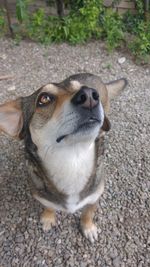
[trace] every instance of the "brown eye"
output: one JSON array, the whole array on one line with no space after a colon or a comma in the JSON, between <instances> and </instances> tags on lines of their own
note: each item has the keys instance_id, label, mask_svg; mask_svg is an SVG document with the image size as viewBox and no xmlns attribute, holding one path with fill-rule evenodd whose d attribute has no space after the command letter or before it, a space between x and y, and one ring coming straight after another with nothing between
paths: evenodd
<instances>
[{"instance_id":1,"label":"brown eye","mask_svg":"<svg viewBox=\"0 0 150 267\"><path fill-rule=\"evenodd\" d=\"M54 100L54 96L51 95L46 93L42 93L39 97L37 102L37 106L41 106L39 107L45 106L49 104Z\"/></svg>"}]
</instances>

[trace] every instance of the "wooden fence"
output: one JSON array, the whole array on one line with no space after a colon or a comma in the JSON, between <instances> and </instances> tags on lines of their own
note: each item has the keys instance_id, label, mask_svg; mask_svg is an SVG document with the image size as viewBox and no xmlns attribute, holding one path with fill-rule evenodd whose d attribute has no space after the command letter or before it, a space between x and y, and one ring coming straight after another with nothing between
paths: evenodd
<instances>
[{"instance_id":1,"label":"wooden fence","mask_svg":"<svg viewBox=\"0 0 150 267\"><path fill-rule=\"evenodd\" d=\"M113 9L117 11L120 15L121 14L127 11L128 10L129 10L133 13L137 12L136 11L136 7L135 2L134 0L122 0L117 2L119 3L113 4L113 0L104 0L104 6L107 7L113 7Z\"/></svg>"},{"instance_id":2,"label":"wooden fence","mask_svg":"<svg viewBox=\"0 0 150 267\"><path fill-rule=\"evenodd\" d=\"M107 7L113 7L114 9L115 10L121 14L129 10L133 13L135 13L136 9L135 1L133 0L124 0L118 1L118 4L113 4L113 0L104 0L104 6ZM46 0L39 0L31 2L30 7L30 10L36 10L38 8L43 8L48 12L51 14L56 14L56 12L54 6L50 7L49 8L46 4ZM10 12L13 14L15 13L15 8L16 0L7 0ZM4 4L4 1L6 0L0 0L0 6L1 8ZM60 0L60 2L63 2L63 0ZM55 1L54 2L55 4Z\"/></svg>"}]
</instances>

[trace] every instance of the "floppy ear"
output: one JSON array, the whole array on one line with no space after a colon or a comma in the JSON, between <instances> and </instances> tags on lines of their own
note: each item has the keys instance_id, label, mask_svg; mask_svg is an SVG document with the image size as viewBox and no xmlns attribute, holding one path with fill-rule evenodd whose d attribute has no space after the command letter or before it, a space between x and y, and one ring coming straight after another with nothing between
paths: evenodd
<instances>
[{"instance_id":1,"label":"floppy ear","mask_svg":"<svg viewBox=\"0 0 150 267\"><path fill-rule=\"evenodd\" d=\"M16 99L18 100L11 101L4 104L0 105L0 131L2 131L13 137L17 138L19 135L22 129L23 125L23 117L21 107L21 101L20 99Z\"/></svg>"},{"instance_id":2,"label":"floppy ear","mask_svg":"<svg viewBox=\"0 0 150 267\"><path fill-rule=\"evenodd\" d=\"M105 114L104 119L104 121L102 126L102 130L105 131L109 131L111 127L111 124L109 120L106 116Z\"/></svg>"}]
</instances>

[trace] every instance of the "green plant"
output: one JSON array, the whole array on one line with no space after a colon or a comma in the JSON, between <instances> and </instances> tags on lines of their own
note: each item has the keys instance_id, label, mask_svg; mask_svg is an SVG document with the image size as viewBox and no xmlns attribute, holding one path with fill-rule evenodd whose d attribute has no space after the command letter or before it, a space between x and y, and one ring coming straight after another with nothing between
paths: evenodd
<instances>
[{"instance_id":1,"label":"green plant","mask_svg":"<svg viewBox=\"0 0 150 267\"><path fill-rule=\"evenodd\" d=\"M129 48L136 57L143 60L143 59L147 57L148 53L150 56L150 22L145 22L143 21L139 23L137 27L137 33L133 40L129 45Z\"/></svg>"},{"instance_id":2,"label":"green plant","mask_svg":"<svg viewBox=\"0 0 150 267\"><path fill-rule=\"evenodd\" d=\"M72 10L74 11L79 9L84 6L84 0L75 0L77 1L71 0L66 1L69 3Z\"/></svg>"},{"instance_id":3,"label":"green plant","mask_svg":"<svg viewBox=\"0 0 150 267\"><path fill-rule=\"evenodd\" d=\"M21 23L28 18L28 8L29 0L16 0L16 12L17 18Z\"/></svg>"},{"instance_id":4,"label":"green plant","mask_svg":"<svg viewBox=\"0 0 150 267\"><path fill-rule=\"evenodd\" d=\"M108 62L109 63L105 63L103 66L103 69L109 69L109 71L112 67L112 64Z\"/></svg>"},{"instance_id":5,"label":"green plant","mask_svg":"<svg viewBox=\"0 0 150 267\"><path fill-rule=\"evenodd\" d=\"M5 13L6 12L2 9L0 9L0 35L3 35L5 33L6 29Z\"/></svg>"},{"instance_id":6,"label":"green plant","mask_svg":"<svg viewBox=\"0 0 150 267\"><path fill-rule=\"evenodd\" d=\"M123 25L121 17L111 9L107 9L102 17L101 21L103 26L103 34L106 40L107 47L109 51L111 51L115 48L119 46L124 38Z\"/></svg>"},{"instance_id":7,"label":"green plant","mask_svg":"<svg viewBox=\"0 0 150 267\"><path fill-rule=\"evenodd\" d=\"M135 0L136 5L138 13L138 14L143 16L144 12L144 1L139 0Z\"/></svg>"},{"instance_id":8,"label":"green plant","mask_svg":"<svg viewBox=\"0 0 150 267\"><path fill-rule=\"evenodd\" d=\"M91 0L87 0L83 3L85 4L84 7L80 8L80 13L82 16L82 21L84 24L86 29L87 35L89 32L89 37L93 36L94 35L96 37L100 37L102 29L101 28L99 22L99 18L100 14L103 10L103 1L101 0L97 0L89 1Z\"/></svg>"},{"instance_id":9,"label":"green plant","mask_svg":"<svg viewBox=\"0 0 150 267\"><path fill-rule=\"evenodd\" d=\"M123 16L124 30L132 34L131 39L131 40L128 45L129 48L132 53L138 60L138 61L142 61L147 62L148 57L149 59L150 51L150 21L147 21L147 23L144 19L144 6L142 1L138 0L136 0L137 9L137 13L136 14L132 14L128 12Z\"/></svg>"},{"instance_id":10,"label":"green plant","mask_svg":"<svg viewBox=\"0 0 150 267\"><path fill-rule=\"evenodd\" d=\"M44 10L40 9L32 15L26 23L27 27L27 33L29 37L35 40L46 43L63 41L67 41L73 44L82 43L86 41L92 37L98 38L101 34L102 30L99 24L99 16L102 6L102 0L94 0L92 1L88 0L84 0L84 6L76 12L72 12L67 16L61 19L57 17L51 16L45 17Z\"/></svg>"},{"instance_id":11,"label":"green plant","mask_svg":"<svg viewBox=\"0 0 150 267\"><path fill-rule=\"evenodd\" d=\"M74 44L83 43L93 38L98 39L102 38L106 40L106 44L109 51L110 51L126 43L133 55L139 58L146 58L150 53L150 22L144 20L144 5L142 0L136 0L137 11L135 15L128 12L122 16L119 15L110 8L105 9L103 5L103 0L65 0L65 3L70 7L70 11L68 15L63 17L51 16L46 15L43 9L38 10L31 15L29 7L30 2L36 0L16 0L16 14L18 22L12 25L11 26L16 37L14 41L18 44L22 37L27 37L33 40L46 44L53 42L67 42ZM0 11L0 30L3 34L6 30L5 13ZM117 3L121 0L113 0L113 4ZM50 3L55 2L51 0L46 0Z\"/></svg>"},{"instance_id":12,"label":"green plant","mask_svg":"<svg viewBox=\"0 0 150 267\"><path fill-rule=\"evenodd\" d=\"M87 31L85 27L85 25L82 21L83 19L82 17L78 18L78 17L74 15L71 17L69 16L65 19L64 24L62 28L64 33L64 39L72 44L82 43L86 41L88 39L88 35Z\"/></svg>"},{"instance_id":13,"label":"green plant","mask_svg":"<svg viewBox=\"0 0 150 267\"><path fill-rule=\"evenodd\" d=\"M32 39L35 39L37 41L42 41L43 37L44 37L45 23L45 17L44 10L42 9L40 9L31 16L33 17L29 17L27 21L26 22L27 36ZM43 27L43 31L42 29Z\"/></svg>"},{"instance_id":14,"label":"green plant","mask_svg":"<svg viewBox=\"0 0 150 267\"><path fill-rule=\"evenodd\" d=\"M99 15L101 11L102 7L102 1L100 0L92 0L94 1L87 0L83 0L84 6L78 9L77 12L73 12L65 18L64 19L62 23L61 27L65 41L68 41L73 44L82 43L88 40L93 37L97 38L100 37L101 33L101 28L99 24Z\"/></svg>"},{"instance_id":15,"label":"green plant","mask_svg":"<svg viewBox=\"0 0 150 267\"><path fill-rule=\"evenodd\" d=\"M132 34L136 34L137 32L137 30L139 23L143 21L143 17L141 15L137 14L133 14L129 11L128 11L123 15L123 19L122 19L124 27L124 33L125 31L130 33Z\"/></svg>"}]
</instances>

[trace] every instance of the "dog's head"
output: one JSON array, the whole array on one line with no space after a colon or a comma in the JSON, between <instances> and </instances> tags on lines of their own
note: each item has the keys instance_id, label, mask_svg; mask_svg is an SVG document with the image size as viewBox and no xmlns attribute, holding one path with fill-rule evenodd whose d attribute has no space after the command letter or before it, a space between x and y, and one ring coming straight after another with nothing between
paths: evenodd
<instances>
[{"instance_id":1,"label":"dog's head","mask_svg":"<svg viewBox=\"0 0 150 267\"><path fill-rule=\"evenodd\" d=\"M107 120L104 111L98 91L81 84L76 81L72 81L67 88L64 87L59 84L47 84L30 96L22 98L16 100L5 104L0 107L1 115L1 129L12 136L17 137L23 137L28 127L29 131L30 129L31 136L35 142L49 139L53 144L79 142L84 141L87 139L92 139L92 142L99 135L100 128L104 127L104 131L109 129L109 124L104 123L104 120Z\"/></svg>"},{"instance_id":2,"label":"dog's head","mask_svg":"<svg viewBox=\"0 0 150 267\"><path fill-rule=\"evenodd\" d=\"M69 145L73 143L84 142L88 141L93 142L98 137L100 130L107 131L110 129L110 124L105 112L105 108L107 111L109 94L107 91L107 87L101 82L101 88L97 89L92 87L86 83L81 82L81 79L69 79L57 84L53 82L42 87L30 96L19 98L18 99L4 104L0 106L0 129L5 132L14 137L24 138L28 132L30 133L32 141L36 144L45 145L45 144L61 146L68 144Z\"/></svg>"}]
</instances>

